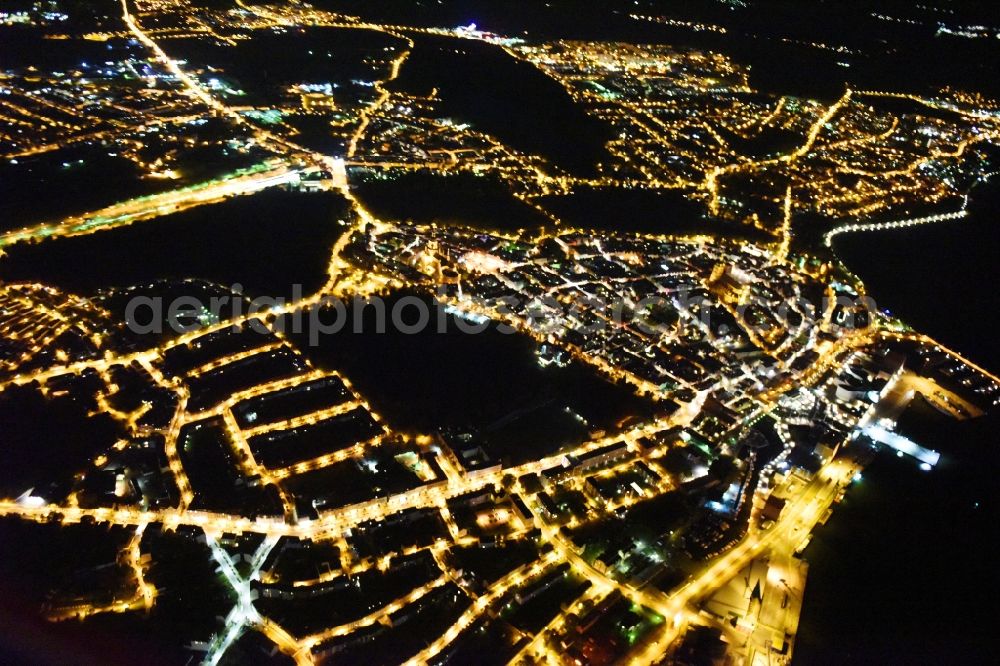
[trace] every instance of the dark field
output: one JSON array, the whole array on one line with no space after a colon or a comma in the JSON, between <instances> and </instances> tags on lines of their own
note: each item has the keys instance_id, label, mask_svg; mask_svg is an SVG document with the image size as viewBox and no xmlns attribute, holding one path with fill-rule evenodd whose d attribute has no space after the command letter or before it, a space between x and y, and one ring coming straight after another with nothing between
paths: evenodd
<instances>
[{"instance_id":1,"label":"dark field","mask_svg":"<svg viewBox=\"0 0 1000 666\"><path fill-rule=\"evenodd\" d=\"M537 202L554 214L569 227L607 231L686 235L701 234L755 241L767 240L768 236L760 231L740 224L710 219L706 216L704 204L686 198L680 191L661 191L613 188L580 188L569 195L551 195L540 198Z\"/></svg>"},{"instance_id":2,"label":"dark field","mask_svg":"<svg viewBox=\"0 0 1000 666\"><path fill-rule=\"evenodd\" d=\"M345 202L337 195L321 193L309 194L270 190L255 195L228 200L220 204L201 207L128 226L84 236L61 238L31 245L23 244L4 249L8 254L0 260L0 279L45 282L75 293L91 294L101 289L147 283L162 279L200 278L225 285L241 284L248 295L292 296L294 284L301 284L305 295L320 287L325 281L329 251L342 229L337 220L346 218Z\"/></svg>"},{"instance_id":3,"label":"dark field","mask_svg":"<svg viewBox=\"0 0 1000 666\"><path fill-rule=\"evenodd\" d=\"M75 621L52 623L40 616L39 610L46 601L49 592L71 581L72 576L58 574L114 563L118 547L127 543L130 533L127 529L88 525L63 526L38 524L4 517L0 522L0 617L0 661L6 664L47 664L72 663L88 666L131 663L137 651L149 654L149 663L162 666L170 663L166 653L148 636L120 631L106 624L83 624Z\"/></svg>"},{"instance_id":4,"label":"dark field","mask_svg":"<svg viewBox=\"0 0 1000 666\"><path fill-rule=\"evenodd\" d=\"M57 220L69 215L97 209L126 199L169 189L176 184L165 181L140 180L141 173L134 163L123 157L109 156L106 149L99 147L75 146L31 157L19 158L14 165L8 160L0 160L0 231L7 231L37 223Z\"/></svg>"},{"instance_id":5,"label":"dark field","mask_svg":"<svg viewBox=\"0 0 1000 666\"><path fill-rule=\"evenodd\" d=\"M391 180L357 178L354 187L357 196L375 215L388 220L402 220L420 223L447 223L494 230L514 230L551 225L549 219L527 204L515 198L503 183L491 177L463 173L452 175L440 175L422 172L403 174Z\"/></svg>"},{"instance_id":6,"label":"dark field","mask_svg":"<svg viewBox=\"0 0 1000 666\"><path fill-rule=\"evenodd\" d=\"M95 211L107 206L141 196L159 193L206 181L258 163L271 155L258 146L247 149L233 149L226 143L242 134L228 122L220 119L199 118L195 121L171 125L163 133L150 131L142 136L143 147L136 154L143 162L154 163L161 159L178 176L175 180L144 177L145 171L120 153L121 146L94 141L85 141L36 155L0 160L0 232L44 222L57 222L64 217Z\"/></svg>"},{"instance_id":7,"label":"dark field","mask_svg":"<svg viewBox=\"0 0 1000 666\"><path fill-rule=\"evenodd\" d=\"M61 501L69 490L73 474L86 468L93 457L107 449L125 434L120 425L107 415L89 416L85 406L69 398L45 399L38 390L28 387L12 387L0 393L0 423L4 424L0 438L0 493L5 497L16 497L34 487L35 494L54 501Z\"/></svg>"},{"instance_id":8,"label":"dark field","mask_svg":"<svg viewBox=\"0 0 1000 666\"><path fill-rule=\"evenodd\" d=\"M437 87L441 102L437 107L439 114L471 124L475 129L492 135L519 151L544 157L556 166L575 174L593 174L595 165L607 156L604 144L611 136L611 127L589 115L574 103L562 86L528 63L516 60L497 48L479 42L421 35L416 40L416 46L403 66L399 77L393 84L394 89L413 94L426 94Z\"/></svg>"},{"instance_id":9,"label":"dark field","mask_svg":"<svg viewBox=\"0 0 1000 666\"><path fill-rule=\"evenodd\" d=\"M927 93L948 85L998 94L1000 85L995 75L996 57L993 39L969 39L937 34L937 25L942 19L953 25L994 25L996 9L988 2L950 2L944 7L897 0L861 0L851 3L802 3L789 0L759 0L755 2L616 0L583 4L576 0L552 0L526 3L515 0L443 0L439 2L402 4L393 0L318 0L318 6L371 19L431 26L457 26L475 22L480 29L531 40L572 39L661 43L718 51L751 66L751 85L764 91L822 98L838 98L847 82L859 89L899 89ZM724 26L726 35L630 19L630 13ZM842 46L858 53L846 53L809 45ZM903 20L887 21L876 18L880 14Z\"/></svg>"},{"instance_id":10,"label":"dark field","mask_svg":"<svg viewBox=\"0 0 1000 666\"><path fill-rule=\"evenodd\" d=\"M353 319L338 333L322 336L318 347L310 347L307 335L293 338L303 352L320 366L344 371L391 425L405 430L430 431L441 427L487 429L498 436L506 426L516 430L514 416L557 411L565 404L578 412L595 427L609 427L627 416L648 414L654 406L634 396L630 389L610 384L583 366L540 368L534 354L535 342L521 335L506 335L493 327L478 334L461 332L450 315L432 310L432 324L413 336L396 330L389 322L385 333L376 333L374 305L367 307L361 334L355 334ZM386 299L386 311L390 313L401 294ZM435 322L439 313L445 323L444 333L439 333ZM554 409L535 411L555 399Z\"/></svg>"},{"instance_id":11,"label":"dark field","mask_svg":"<svg viewBox=\"0 0 1000 666\"><path fill-rule=\"evenodd\" d=\"M206 39L188 37L164 41L163 48L176 57L183 58L196 65L210 65L223 70L227 75L219 77L233 89L246 92L243 96L227 95L234 104L273 104L285 98L289 84L308 83L330 83L347 89L353 87L352 80L370 81L384 75L384 68L374 63L375 59L391 59L392 53L383 49L401 48L403 44L398 40L379 32L325 27L291 28L281 33L263 32L254 34L253 39L240 42L237 47L219 46Z\"/></svg>"}]
</instances>

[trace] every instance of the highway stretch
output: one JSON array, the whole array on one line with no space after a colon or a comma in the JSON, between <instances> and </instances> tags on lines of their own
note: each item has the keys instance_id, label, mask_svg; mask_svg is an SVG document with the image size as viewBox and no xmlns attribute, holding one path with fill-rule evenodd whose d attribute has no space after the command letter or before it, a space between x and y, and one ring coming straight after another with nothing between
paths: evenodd
<instances>
[{"instance_id":1,"label":"highway stretch","mask_svg":"<svg viewBox=\"0 0 1000 666\"><path fill-rule=\"evenodd\" d=\"M57 222L43 223L0 234L0 248L22 242L36 241L50 238L88 234L97 231L116 228L184 211L194 207L221 202L230 197L255 193L271 187L296 183L301 179L301 171L285 160L274 159L217 179L162 193L129 200L91 212L72 216Z\"/></svg>"}]
</instances>

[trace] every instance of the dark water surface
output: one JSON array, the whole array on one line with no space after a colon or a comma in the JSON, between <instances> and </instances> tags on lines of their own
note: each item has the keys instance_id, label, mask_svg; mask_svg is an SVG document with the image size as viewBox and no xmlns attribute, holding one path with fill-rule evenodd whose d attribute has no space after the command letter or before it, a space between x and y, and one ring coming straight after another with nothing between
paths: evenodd
<instances>
[{"instance_id":1,"label":"dark water surface","mask_svg":"<svg viewBox=\"0 0 1000 666\"><path fill-rule=\"evenodd\" d=\"M999 655L993 635L993 607L1000 589L994 553L1000 514L1000 493L994 477L1000 457L995 434L1000 421L995 415L960 423L949 420L910 419L904 427L905 434L943 453L941 465L931 472L921 471L914 461L881 451L825 525L817 529L804 555L810 564L794 662L800 664L884 663L889 664L995 664Z\"/></svg>"},{"instance_id":2,"label":"dark water surface","mask_svg":"<svg viewBox=\"0 0 1000 666\"><path fill-rule=\"evenodd\" d=\"M1000 656L993 634L992 616L1000 582L993 551L1000 535L1000 493L995 478L1000 458L997 435L1000 419L996 413L972 421L958 422L942 417L931 418L911 408L900 421L900 430L916 442L942 452L942 464L931 472L922 472L912 461L884 451L864 473L864 479L854 485L825 527L819 528L804 555L810 566L795 657L796 664L886 663L897 664L996 664ZM1000 211L1000 189L995 182L975 189L969 217L964 220L898 231L863 233L837 238L835 251L864 281L877 302L910 324L995 371L1000 365L1000 353L987 324L996 305L997 258L1000 242L994 226Z\"/></svg>"},{"instance_id":3,"label":"dark water surface","mask_svg":"<svg viewBox=\"0 0 1000 666\"><path fill-rule=\"evenodd\" d=\"M916 329L931 336L994 372L1000 371L1000 345L996 345L996 335L989 325L998 303L997 287L1000 270L996 259L1000 256L1000 182L995 179L973 191L969 215L965 219L900 230L859 233L835 238L835 250L848 267L864 281L880 308L887 309Z\"/></svg>"}]
</instances>

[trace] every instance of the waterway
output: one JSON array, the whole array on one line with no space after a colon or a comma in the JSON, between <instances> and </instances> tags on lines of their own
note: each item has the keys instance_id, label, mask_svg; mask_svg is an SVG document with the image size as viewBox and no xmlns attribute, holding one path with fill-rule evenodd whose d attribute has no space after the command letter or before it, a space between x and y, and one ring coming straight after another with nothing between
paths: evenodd
<instances>
[{"instance_id":1,"label":"waterway","mask_svg":"<svg viewBox=\"0 0 1000 666\"><path fill-rule=\"evenodd\" d=\"M998 663L992 618L1000 584L991 544L997 543L1000 494L994 475L1000 461L995 435L999 420L996 414L972 421L928 423L925 419L911 419L906 434L944 452L941 464L931 472L922 471L914 461L887 450L881 452L851 488L826 525L818 528L804 556L810 565L794 661L798 664L888 663L897 664L965 664Z\"/></svg>"},{"instance_id":2,"label":"waterway","mask_svg":"<svg viewBox=\"0 0 1000 666\"><path fill-rule=\"evenodd\" d=\"M943 453L941 463L931 472L923 472L914 461L887 450L878 454L825 526L818 528L804 556L811 564L794 660L795 664L888 663L925 664L956 663L966 664L997 663L999 652L992 628L993 607L1000 596L1000 576L990 551L1000 536L1000 491L994 477L1000 458L996 437L1000 419L996 413L971 421L959 422L910 410L901 420L900 431L918 443ZM834 247L849 267L864 280L877 302L915 327L993 369L1000 368L1000 353L987 326L996 299L992 291L999 273L995 261L999 242L992 225L1000 208L1000 187L994 182L976 189L968 219L899 231L861 233L837 238Z\"/></svg>"},{"instance_id":3,"label":"waterway","mask_svg":"<svg viewBox=\"0 0 1000 666\"><path fill-rule=\"evenodd\" d=\"M862 279L880 308L888 310L919 331L927 334L995 372L1000 370L1000 349L989 323L997 303L996 288L1000 274L997 258L1000 254L1000 236L996 232L997 217L1000 212L1000 181L996 178L974 189L969 207L970 215L963 219L904 229L840 235L834 239L834 249L848 267Z\"/></svg>"}]
</instances>

